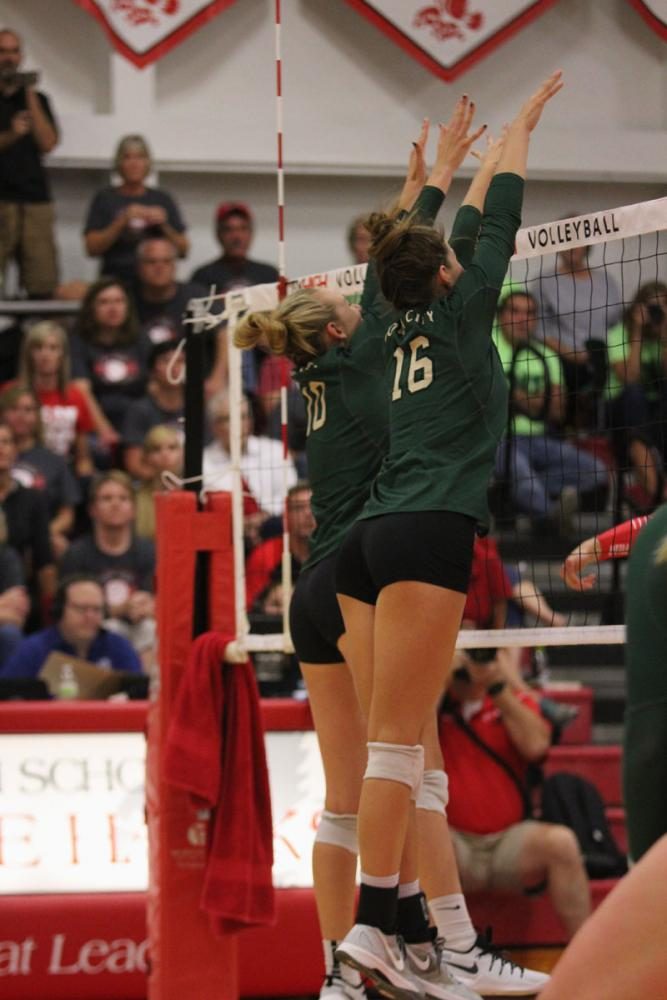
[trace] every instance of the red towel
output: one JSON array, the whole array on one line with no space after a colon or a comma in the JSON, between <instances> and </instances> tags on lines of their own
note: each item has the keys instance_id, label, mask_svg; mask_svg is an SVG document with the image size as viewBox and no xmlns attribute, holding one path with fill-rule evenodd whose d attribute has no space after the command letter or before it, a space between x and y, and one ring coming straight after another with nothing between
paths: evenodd
<instances>
[{"instance_id":1,"label":"red towel","mask_svg":"<svg viewBox=\"0 0 667 1000\"><path fill-rule=\"evenodd\" d=\"M251 663L223 664L224 651L231 637L209 631L193 641L185 672L178 690L165 748L164 773L168 782L187 791L212 810L208 856L200 905L209 914L214 930L221 934L237 932L247 927L267 925L274 922L274 891L272 883L273 835L268 775L258 693Z\"/></svg>"}]
</instances>

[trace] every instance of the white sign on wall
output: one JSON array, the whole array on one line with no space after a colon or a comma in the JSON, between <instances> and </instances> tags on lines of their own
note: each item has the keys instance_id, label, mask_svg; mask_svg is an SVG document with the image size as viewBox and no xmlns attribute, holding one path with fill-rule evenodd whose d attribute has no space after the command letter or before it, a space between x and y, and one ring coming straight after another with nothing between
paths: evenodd
<instances>
[{"instance_id":1,"label":"white sign on wall","mask_svg":"<svg viewBox=\"0 0 667 1000\"><path fill-rule=\"evenodd\" d=\"M145 891L147 884L147 833L144 816L145 740L140 733L74 734L0 735L0 894ZM311 845L323 805L324 779L315 734L311 732L268 733L266 739L274 825L274 884L278 887L311 887Z\"/></svg>"}]
</instances>

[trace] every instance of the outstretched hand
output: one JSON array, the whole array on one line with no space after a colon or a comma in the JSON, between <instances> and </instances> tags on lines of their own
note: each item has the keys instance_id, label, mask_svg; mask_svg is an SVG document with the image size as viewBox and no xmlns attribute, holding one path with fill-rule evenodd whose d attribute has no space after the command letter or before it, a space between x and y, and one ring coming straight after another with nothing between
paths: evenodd
<instances>
[{"instance_id":1,"label":"outstretched hand","mask_svg":"<svg viewBox=\"0 0 667 1000\"><path fill-rule=\"evenodd\" d=\"M494 170L498 163L504 146L509 126L505 123L498 138L496 139L489 135L486 138L486 149L482 151L471 149L470 154L480 162L480 166Z\"/></svg>"},{"instance_id":2,"label":"outstretched hand","mask_svg":"<svg viewBox=\"0 0 667 1000\"><path fill-rule=\"evenodd\" d=\"M467 95L463 95L459 100L456 105L450 121L439 125L439 135L434 172L441 171L455 172L463 161L474 143L481 137L487 126L483 125L472 132L470 131L475 112L475 103L470 100Z\"/></svg>"},{"instance_id":3,"label":"outstretched hand","mask_svg":"<svg viewBox=\"0 0 667 1000\"><path fill-rule=\"evenodd\" d=\"M525 103L516 117L515 122L520 123L531 133L540 119L543 110L547 102L563 88L562 71L558 69L546 79L537 90Z\"/></svg>"},{"instance_id":4,"label":"outstretched hand","mask_svg":"<svg viewBox=\"0 0 667 1000\"><path fill-rule=\"evenodd\" d=\"M592 589L596 583L596 576L591 570L598 562L599 555L595 538L591 538L584 541L571 552L562 564L560 571L561 577L572 590L585 591Z\"/></svg>"},{"instance_id":5,"label":"outstretched hand","mask_svg":"<svg viewBox=\"0 0 667 1000\"><path fill-rule=\"evenodd\" d=\"M429 133L430 123L428 118L424 118L418 139L412 143L405 180L398 202L398 209L407 210L412 208L426 181L425 149Z\"/></svg>"}]
</instances>

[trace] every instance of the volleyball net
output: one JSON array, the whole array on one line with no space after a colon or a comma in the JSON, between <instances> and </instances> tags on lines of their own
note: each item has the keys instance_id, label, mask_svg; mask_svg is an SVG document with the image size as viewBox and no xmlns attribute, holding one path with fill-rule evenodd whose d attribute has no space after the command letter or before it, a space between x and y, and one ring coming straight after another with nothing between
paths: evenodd
<instances>
[{"instance_id":1,"label":"volleyball net","mask_svg":"<svg viewBox=\"0 0 667 1000\"><path fill-rule=\"evenodd\" d=\"M490 537L476 547L473 583L458 644L460 648L608 645L624 642L622 615L623 570L619 563L596 566L597 588L582 594L567 590L560 576L561 561L579 542L661 502L667 441L667 198L521 228L501 296L493 337L511 387L506 435L499 448L489 495L492 517ZM228 460L217 466L204 455L204 490L232 492L235 569L236 632L239 645L249 651L291 652L287 615L292 580L303 558L310 524L303 481L307 481L306 438L311 425L324 417L317 393L299 393L284 359L241 352L232 346L234 327L246 312L274 309L282 294L301 288L333 289L358 302L367 265L355 265L303 276L284 284L259 285L191 301L189 322L199 332L227 323L229 350L229 390L216 413L216 399L208 404L214 447L222 423L229 423L221 448ZM507 604L507 628L490 628L494 606Z\"/></svg>"}]
</instances>

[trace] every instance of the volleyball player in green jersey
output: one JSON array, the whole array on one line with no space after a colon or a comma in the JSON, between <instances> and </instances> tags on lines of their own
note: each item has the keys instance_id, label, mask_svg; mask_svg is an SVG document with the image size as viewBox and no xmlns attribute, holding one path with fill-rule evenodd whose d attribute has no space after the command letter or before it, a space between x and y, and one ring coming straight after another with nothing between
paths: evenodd
<instances>
[{"instance_id":1,"label":"volleyball player in green jersey","mask_svg":"<svg viewBox=\"0 0 667 1000\"><path fill-rule=\"evenodd\" d=\"M344 652L343 626L335 595L334 558L343 536L363 507L372 480L387 447L387 408L382 386L383 371L382 348L385 330L393 316L380 293L372 266L364 289L362 322L340 295L318 290L291 294L270 316L251 316L236 329L235 341L241 347L252 347L263 334L272 348L293 358L299 367L296 373L307 399L309 472L314 493L314 509L318 523L309 561L299 577L291 608L292 635L305 678L324 763L326 783L326 808L319 826L313 856L314 882L324 942L327 977L321 995L355 996L354 980L343 980L333 961L333 946L352 926L356 867L356 811L366 757L366 733L352 681L338 646ZM440 192L427 185L417 206L422 214L435 215L455 167L471 143L466 137L471 111L462 100L447 130L442 131L436 163L428 184L440 186ZM437 970L431 969L430 995L436 998L478 996L454 984L434 951ZM469 253L479 226L479 211L465 205L456 216L462 256ZM490 180L481 167L469 193L470 197ZM404 203L411 206L416 190ZM496 958L497 968L509 966ZM455 888L460 888L455 871Z\"/></svg>"},{"instance_id":2,"label":"volleyball player in green jersey","mask_svg":"<svg viewBox=\"0 0 667 1000\"><path fill-rule=\"evenodd\" d=\"M401 315L387 332L388 353L393 359L387 386L390 414L390 446L362 517L341 546L337 566L337 588L345 625L348 663L369 688L368 759L359 806L358 830L361 861L361 889L356 924L337 948L337 959L365 973L380 971L397 998L416 995L403 985L405 961L392 939L397 913L399 874L411 809L422 782L424 750L420 740L451 663L467 590L476 524L487 520L486 491L497 445L506 422L507 390L500 361L490 339L494 313L519 224L529 140L546 103L563 85L557 72L527 101L510 127L487 195L479 242L470 267L464 271L450 247L433 231L414 221L384 217L369 221L381 290Z\"/></svg>"},{"instance_id":3,"label":"volleyball player in green jersey","mask_svg":"<svg viewBox=\"0 0 667 1000\"><path fill-rule=\"evenodd\" d=\"M305 354L309 360L298 371L308 403L310 423L308 446L311 482L319 524L308 564L299 576L291 609L292 634L306 682L324 765L326 784L326 807L319 826L313 853L314 882L324 946L326 975L321 995L333 998L356 996L355 982L333 962L334 946L353 924L356 865L356 811L366 757L366 731L349 671L338 648L345 649L344 628L335 595L334 558L343 536L360 512L386 449L388 410L382 384L384 364L381 360L384 332L394 316L387 314L387 303L379 294L372 267L364 291L364 324L337 298L344 311L337 326L359 323L348 348L340 337L341 329L330 335L331 310L326 293L315 291L290 295L270 316L279 321L279 341L276 345L276 328L265 318L252 317L237 331L236 342L251 348L264 331L275 348L300 362ZM431 780L419 808L420 828L429 864L427 887L443 907L435 913L441 934L465 934L473 944L477 940L461 892L445 816L446 788L435 724L431 727L438 758L429 774ZM481 209L498 153L498 143L487 151L455 220L451 238L463 263L471 259L481 220ZM480 979L492 995L535 993L548 977L513 965L486 945L475 950ZM441 149L430 182L443 185L445 172L437 170L445 150ZM447 974L444 987L428 983L433 996L447 996ZM449 125L449 139L456 139L456 119ZM425 198L441 200L435 192L424 191ZM403 202L411 206L419 187ZM421 206L435 215L436 204Z\"/></svg>"}]
</instances>

